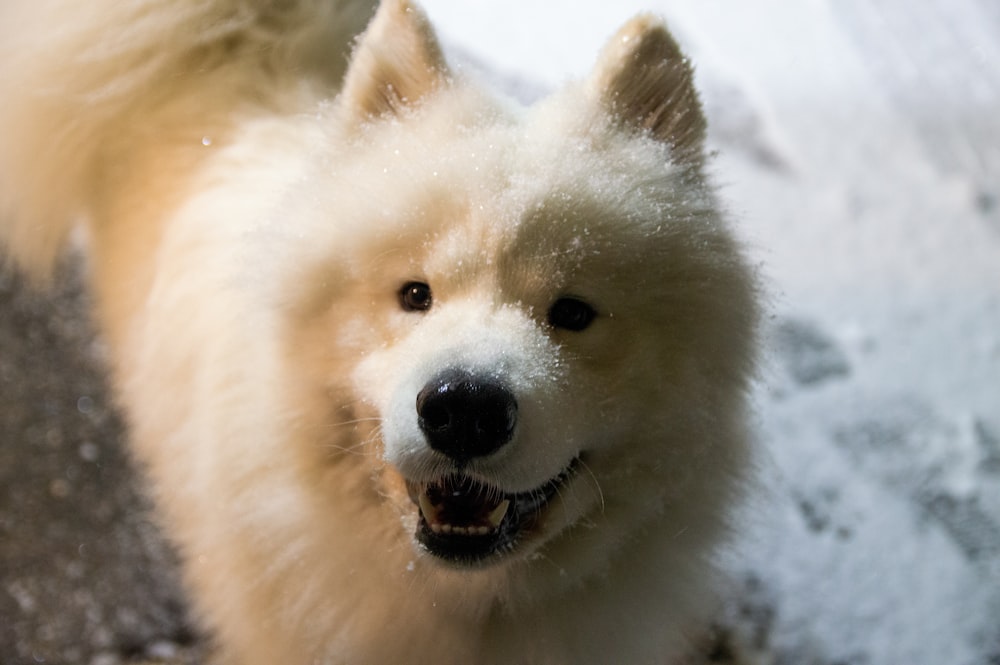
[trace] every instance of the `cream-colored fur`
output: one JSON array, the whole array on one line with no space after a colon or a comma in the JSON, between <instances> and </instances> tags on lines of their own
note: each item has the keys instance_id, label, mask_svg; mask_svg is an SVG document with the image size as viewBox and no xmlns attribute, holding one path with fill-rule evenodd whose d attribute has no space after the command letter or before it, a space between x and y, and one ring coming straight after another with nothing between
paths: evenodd
<instances>
[{"instance_id":1,"label":"cream-colored fur","mask_svg":"<svg viewBox=\"0 0 1000 665\"><path fill-rule=\"evenodd\" d=\"M661 23L644 15L627 24L603 52L592 76L529 109L514 109L450 74L424 15L404 0L385 0L354 51L342 84L350 36L364 25L373 8L360 1L17 1L0 10L0 199L3 243L25 270L43 276L74 223L86 229L90 274L137 460L148 475L167 530L180 549L197 614L217 638L224 663L665 663L680 660L705 629L714 586L713 553L725 541L752 457L745 428L745 394L754 363L756 282L702 172L704 123L687 64ZM541 487L568 469L554 497L508 551L474 563L448 563L415 542L419 513L406 488L460 473L510 495ZM517 426L510 441L494 453L458 465L427 445L413 405L421 388L446 368L489 374L517 396ZM580 332L551 325L546 313L566 295L588 302L598 316ZM431 285L434 300L428 311L405 311L397 294L411 280Z\"/></svg>"}]
</instances>

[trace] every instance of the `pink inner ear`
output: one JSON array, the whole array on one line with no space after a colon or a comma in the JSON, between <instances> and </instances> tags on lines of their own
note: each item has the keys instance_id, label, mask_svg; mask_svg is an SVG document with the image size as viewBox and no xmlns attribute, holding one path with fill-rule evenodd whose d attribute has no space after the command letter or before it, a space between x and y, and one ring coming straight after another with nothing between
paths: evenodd
<instances>
[{"instance_id":1,"label":"pink inner ear","mask_svg":"<svg viewBox=\"0 0 1000 665\"><path fill-rule=\"evenodd\" d=\"M412 106L447 83L448 70L438 42L429 21L421 10L405 0L386 0L381 5L353 52L341 96L342 102L351 115L360 120L400 113L404 109Z\"/></svg>"},{"instance_id":2,"label":"pink inner ear","mask_svg":"<svg viewBox=\"0 0 1000 665\"><path fill-rule=\"evenodd\" d=\"M605 48L591 77L590 90L613 115L629 126L642 131L671 146L677 161L696 162L701 160L706 125L700 102L694 85L692 68L661 21L649 15L640 15L622 27Z\"/></svg>"}]
</instances>

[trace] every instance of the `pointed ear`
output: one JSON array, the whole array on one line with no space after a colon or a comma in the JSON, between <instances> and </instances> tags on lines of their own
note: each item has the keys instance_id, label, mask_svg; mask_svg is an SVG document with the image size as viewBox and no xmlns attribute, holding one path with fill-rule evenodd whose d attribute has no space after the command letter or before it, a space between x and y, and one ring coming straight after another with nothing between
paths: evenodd
<instances>
[{"instance_id":1,"label":"pointed ear","mask_svg":"<svg viewBox=\"0 0 1000 665\"><path fill-rule=\"evenodd\" d=\"M428 20L421 10L405 0L383 0L367 29L360 37L351 58L341 94L341 100L350 115L359 120L402 112L444 85L448 78L448 71L439 45Z\"/></svg>"},{"instance_id":2,"label":"pointed ear","mask_svg":"<svg viewBox=\"0 0 1000 665\"><path fill-rule=\"evenodd\" d=\"M640 15L624 25L603 50L589 81L589 90L612 115L625 125L640 131L647 131L654 138L670 145L678 162L701 162L706 123L693 81L693 70L662 22L653 16Z\"/></svg>"}]
</instances>

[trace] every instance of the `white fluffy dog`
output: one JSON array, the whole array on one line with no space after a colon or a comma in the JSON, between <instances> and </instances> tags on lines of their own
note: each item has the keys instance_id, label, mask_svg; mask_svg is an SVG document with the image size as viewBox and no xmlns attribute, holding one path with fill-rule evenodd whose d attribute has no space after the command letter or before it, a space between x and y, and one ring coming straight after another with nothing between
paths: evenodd
<instances>
[{"instance_id":1,"label":"white fluffy dog","mask_svg":"<svg viewBox=\"0 0 1000 665\"><path fill-rule=\"evenodd\" d=\"M424 14L404 0L384 0L346 62L352 39L375 10L363 0L9 0L0 12L0 239L28 272L43 276L74 224L84 228L90 278L136 460L147 473L167 531L182 554L195 609L217 641L219 662L245 664L673 663L687 655L712 606L713 554L724 540L752 458L745 422L745 396L754 364L757 282L703 175L704 121L688 64L660 22L640 15L613 37L589 78L528 109L513 108L450 73Z\"/></svg>"}]
</instances>

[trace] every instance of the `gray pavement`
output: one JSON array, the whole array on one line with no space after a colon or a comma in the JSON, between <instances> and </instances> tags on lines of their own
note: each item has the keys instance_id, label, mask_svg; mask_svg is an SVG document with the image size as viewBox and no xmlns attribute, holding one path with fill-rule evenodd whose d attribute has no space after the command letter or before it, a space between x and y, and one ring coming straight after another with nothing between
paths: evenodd
<instances>
[{"instance_id":1,"label":"gray pavement","mask_svg":"<svg viewBox=\"0 0 1000 665\"><path fill-rule=\"evenodd\" d=\"M0 583L0 664L40 663L114 665L124 659L149 655L180 654L195 638L185 620L183 600L176 584L174 558L154 526L123 446L123 425L113 407L100 350L85 312L87 304L76 269L62 268L55 292L34 292L9 271L0 272Z\"/></svg>"}]
</instances>

